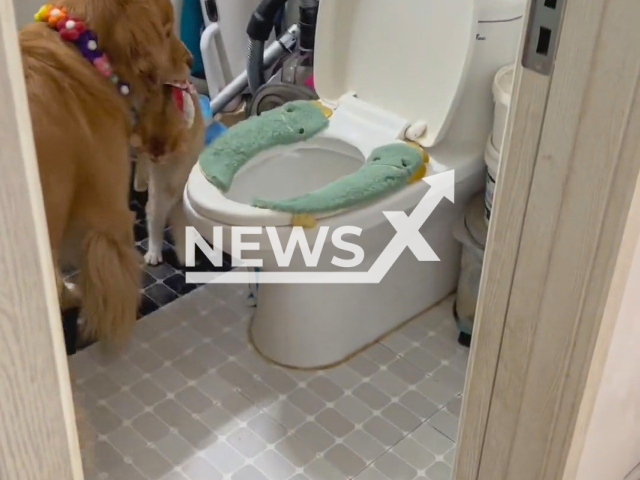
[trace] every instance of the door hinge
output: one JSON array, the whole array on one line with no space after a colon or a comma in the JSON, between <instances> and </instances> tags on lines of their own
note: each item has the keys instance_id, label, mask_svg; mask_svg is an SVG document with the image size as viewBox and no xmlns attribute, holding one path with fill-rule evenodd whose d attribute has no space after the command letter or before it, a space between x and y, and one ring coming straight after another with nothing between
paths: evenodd
<instances>
[{"instance_id":1,"label":"door hinge","mask_svg":"<svg viewBox=\"0 0 640 480\"><path fill-rule=\"evenodd\" d=\"M555 61L564 8L565 0L531 0L529 19L525 38L522 62L523 67L547 76L551 74Z\"/></svg>"}]
</instances>

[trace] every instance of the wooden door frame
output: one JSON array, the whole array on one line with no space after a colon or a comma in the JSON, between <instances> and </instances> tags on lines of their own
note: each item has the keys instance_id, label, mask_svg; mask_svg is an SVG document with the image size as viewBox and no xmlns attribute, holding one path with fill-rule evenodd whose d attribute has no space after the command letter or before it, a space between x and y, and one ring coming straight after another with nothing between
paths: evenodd
<instances>
[{"instance_id":1,"label":"wooden door frame","mask_svg":"<svg viewBox=\"0 0 640 480\"><path fill-rule=\"evenodd\" d=\"M463 407L454 479L463 480L574 480L586 433L629 268L631 254L640 237L640 195L636 194L640 163L640 95L637 88L640 69L640 38L636 25L640 10L636 0L566 0L555 66L551 76L543 76L518 65L490 230Z\"/></svg>"},{"instance_id":2,"label":"wooden door frame","mask_svg":"<svg viewBox=\"0 0 640 480\"><path fill-rule=\"evenodd\" d=\"M83 476L67 362L41 189L18 42L12 0L0 0L0 121L0 255L0 270L4 276L0 283L0 478L10 480L82 480Z\"/></svg>"}]
</instances>

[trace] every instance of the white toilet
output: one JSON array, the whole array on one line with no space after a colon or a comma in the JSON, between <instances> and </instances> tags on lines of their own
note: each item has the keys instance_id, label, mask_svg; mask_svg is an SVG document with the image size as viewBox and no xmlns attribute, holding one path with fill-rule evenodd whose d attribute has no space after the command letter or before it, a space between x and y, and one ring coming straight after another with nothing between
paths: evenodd
<instances>
[{"instance_id":1,"label":"white toilet","mask_svg":"<svg viewBox=\"0 0 640 480\"><path fill-rule=\"evenodd\" d=\"M337 364L449 295L456 287L461 248L452 235L452 227L469 200L483 188L485 172L483 158L484 144L491 130L493 109L491 87L495 72L515 59L523 22L526 0L321 0L316 41L315 85L322 102L333 111L328 129L311 139L289 146L272 148L256 156L237 173L228 193L223 193L207 180L197 165L192 172L184 195L187 217L200 234L212 244L214 226L223 226L227 246L230 226L274 226L285 246L292 229L292 214L251 207L253 197L285 199L312 191L359 169L374 148L399 141L418 142L430 155L426 176L453 170L455 174L455 203L444 198L420 230L441 261L421 263L407 248L379 284L260 284L260 272L255 275L260 288L250 334L258 351L278 364L299 368L319 368ZM365 260L358 270L368 270L397 232L381 212L400 211L410 213L430 188L422 180L371 204L318 217L318 227L358 226L364 230L356 243L365 250ZM261 245L255 255L265 260L261 272L287 269L277 267L266 235L245 239ZM329 262L334 254L345 258L345 253L326 248L316 270L340 270ZM288 271L304 270L303 258L296 252ZM311 246L318 231L317 227L306 231Z\"/></svg>"}]
</instances>

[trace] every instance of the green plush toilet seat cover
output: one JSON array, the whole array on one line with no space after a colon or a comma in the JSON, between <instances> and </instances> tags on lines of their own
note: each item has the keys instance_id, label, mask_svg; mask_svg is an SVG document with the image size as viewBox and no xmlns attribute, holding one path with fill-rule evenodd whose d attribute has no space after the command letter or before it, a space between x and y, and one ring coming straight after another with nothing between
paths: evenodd
<instances>
[{"instance_id":1,"label":"green plush toilet seat cover","mask_svg":"<svg viewBox=\"0 0 640 480\"><path fill-rule=\"evenodd\" d=\"M328 127L329 121L315 102L297 101L264 113L258 117L253 117L232 127L208 147L200 156L199 163L202 172L209 182L225 193L229 191L235 175L242 167L258 154L273 147L288 145L310 139ZM295 214L322 214L355 207L378 200L403 188L423 165L423 155L419 150L403 142L395 142L375 149L360 169L325 186L300 196L279 200L257 198L251 203L256 207Z\"/></svg>"},{"instance_id":2,"label":"green plush toilet seat cover","mask_svg":"<svg viewBox=\"0 0 640 480\"><path fill-rule=\"evenodd\" d=\"M235 175L243 166L260 153L273 147L289 145L309 139L328 127L329 121L317 105L309 101L295 101L266 112L259 116L255 116L236 124L205 148L199 158L199 164L202 172L209 182L225 193L229 191Z\"/></svg>"}]
</instances>

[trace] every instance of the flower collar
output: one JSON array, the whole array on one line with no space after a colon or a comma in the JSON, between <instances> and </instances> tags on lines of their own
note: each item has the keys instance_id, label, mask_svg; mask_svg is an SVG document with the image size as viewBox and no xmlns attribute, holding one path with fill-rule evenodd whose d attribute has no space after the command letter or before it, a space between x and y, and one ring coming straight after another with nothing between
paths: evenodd
<instances>
[{"instance_id":1,"label":"flower collar","mask_svg":"<svg viewBox=\"0 0 640 480\"><path fill-rule=\"evenodd\" d=\"M166 83L166 85L172 87L172 95L174 102L179 110L183 114L188 127L190 129L194 122L196 111L194 96L197 92L192 84L188 82L184 82L180 83Z\"/></svg>"},{"instance_id":2,"label":"flower collar","mask_svg":"<svg viewBox=\"0 0 640 480\"><path fill-rule=\"evenodd\" d=\"M129 84L121 80L114 72L110 61L106 54L99 49L97 35L91 30L87 28L85 24L81 19L69 15L66 7L57 7L51 4L46 4L37 12L34 18L38 22L47 23L49 26L57 31L62 39L74 44L78 49L84 58L88 60L98 71L102 75L111 80L118 90L124 97L130 95L130 88Z\"/></svg>"}]
</instances>

